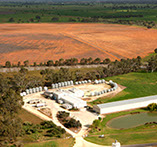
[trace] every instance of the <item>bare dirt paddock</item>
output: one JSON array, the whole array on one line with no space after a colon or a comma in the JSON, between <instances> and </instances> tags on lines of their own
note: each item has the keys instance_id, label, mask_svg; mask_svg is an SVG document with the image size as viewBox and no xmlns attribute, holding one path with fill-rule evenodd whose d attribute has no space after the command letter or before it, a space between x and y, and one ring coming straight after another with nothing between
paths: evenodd
<instances>
[{"instance_id":1,"label":"bare dirt paddock","mask_svg":"<svg viewBox=\"0 0 157 147\"><path fill-rule=\"evenodd\" d=\"M70 23L55 23L51 24L45 23L41 23L37 24L0 24L0 64L4 64L8 60L14 63L21 61L29 60L30 63L37 62L44 62L48 60L56 60L62 58L70 58L75 57L79 59L85 57L85 58L90 57L94 58L99 57L103 59L105 58L109 58L113 60L117 59L126 58L131 58L139 56L143 57L154 50L156 48L157 34L157 30L138 27L132 26L119 25L111 24L96 24Z\"/></svg>"}]
</instances>

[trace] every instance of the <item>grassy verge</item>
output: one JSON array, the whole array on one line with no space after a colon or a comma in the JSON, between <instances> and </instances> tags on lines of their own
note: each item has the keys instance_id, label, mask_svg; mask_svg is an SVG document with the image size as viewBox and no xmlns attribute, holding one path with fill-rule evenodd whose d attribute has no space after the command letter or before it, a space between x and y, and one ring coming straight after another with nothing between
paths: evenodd
<instances>
[{"instance_id":1,"label":"grassy verge","mask_svg":"<svg viewBox=\"0 0 157 147\"><path fill-rule=\"evenodd\" d=\"M97 100L90 103L92 105L102 103L117 101L122 100L134 98L142 97L146 96L155 95L157 94L157 72L151 73L145 73L139 72L137 73L132 73L121 75L106 78L105 80L112 80L117 83L126 87L126 89L125 89L121 92L115 96L113 97L104 97L97 99Z\"/></svg>"},{"instance_id":2,"label":"grassy verge","mask_svg":"<svg viewBox=\"0 0 157 147\"><path fill-rule=\"evenodd\" d=\"M100 131L97 130L99 129L92 129L92 130L89 134L89 136L85 138L86 140L97 144L106 145L111 145L111 143L115 141L116 138L122 145L135 144L152 143L157 141L157 134L156 136L157 125L144 125L133 128L121 130L118 130L110 128L107 126L106 125L108 121L116 117L132 113L133 112L146 112L146 111L142 109L138 109L136 110L124 112L122 112L106 115L106 116L100 124L99 127ZM103 134L106 136L103 138L99 138L100 133L101 134Z\"/></svg>"},{"instance_id":3,"label":"grassy verge","mask_svg":"<svg viewBox=\"0 0 157 147\"><path fill-rule=\"evenodd\" d=\"M19 114L18 115L21 119L23 122L29 122L35 124L40 124L43 120L29 112L23 109L21 109Z\"/></svg>"},{"instance_id":4,"label":"grassy verge","mask_svg":"<svg viewBox=\"0 0 157 147\"><path fill-rule=\"evenodd\" d=\"M58 139L51 141L47 141L43 142L33 143L25 144L24 147L63 147L64 144L64 147L72 147L74 143L74 139L72 138L68 138L70 139Z\"/></svg>"}]
</instances>

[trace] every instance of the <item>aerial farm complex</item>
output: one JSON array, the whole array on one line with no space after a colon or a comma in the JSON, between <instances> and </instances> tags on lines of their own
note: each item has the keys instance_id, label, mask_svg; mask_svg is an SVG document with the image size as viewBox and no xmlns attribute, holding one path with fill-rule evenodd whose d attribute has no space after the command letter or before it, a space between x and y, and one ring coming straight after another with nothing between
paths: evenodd
<instances>
[{"instance_id":1,"label":"aerial farm complex","mask_svg":"<svg viewBox=\"0 0 157 147\"><path fill-rule=\"evenodd\" d=\"M113 82L112 80L108 81L108 82L103 79L104 80L93 80L95 81L87 80L74 82L72 81L67 81L59 83L52 84L52 89L48 89L48 87L43 87L45 88L39 87L27 89L26 90L26 91L21 93L21 96L25 96L31 94L40 92L45 98L48 98L54 100L65 109L69 110L70 109L77 109L86 108L87 106L87 102L90 102L99 98L102 97L106 96L112 92L113 93L116 91L121 91L121 90L117 83ZM152 96L148 98L146 97L133 99L107 103L103 104L94 105L92 110L99 114L104 114L113 113L121 111L127 111L125 110L135 109L143 107L145 107L151 103L157 103L157 101L156 96ZM33 99L28 102L30 104L34 104L31 106L36 107L41 107L46 106L45 102L41 101L37 99Z\"/></svg>"},{"instance_id":2,"label":"aerial farm complex","mask_svg":"<svg viewBox=\"0 0 157 147\"><path fill-rule=\"evenodd\" d=\"M62 105L65 109L69 109L76 108L78 109L83 108L87 106L87 101L91 101L110 93L113 92L118 89L118 85L112 81L111 80L108 82L103 79L104 80L95 80L93 81L89 80L79 81L77 82L69 81L58 83L52 84L52 89L48 90L48 88L47 87L41 88L43 87L38 87L34 88L26 89L26 91L21 93L21 96L25 96L34 93L42 92L43 90L46 91L42 94L46 97L48 97L54 100L56 100L56 102ZM40 105L36 105L37 107L43 105L43 103Z\"/></svg>"}]
</instances>

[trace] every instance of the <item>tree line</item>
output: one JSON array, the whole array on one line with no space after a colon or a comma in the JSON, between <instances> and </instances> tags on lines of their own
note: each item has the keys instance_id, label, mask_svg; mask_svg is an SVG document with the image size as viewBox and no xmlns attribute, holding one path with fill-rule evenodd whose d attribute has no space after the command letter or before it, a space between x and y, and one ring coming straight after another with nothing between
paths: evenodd
<instances>
[{"instance_id":1,"label":"tree line","mask_svg":"<svg viewBox=\"0 0 157 147\"><path fill-rule=\"evenodd\" d=\"M80 65L84 65L99 64L107 64L111 62L112 61L108 58L104 59L103 61L99 58L93 59L90 57L88 58L84 58L80 59L80 62L79 59L75 58L65 59L61 58L61 59L55 61L51 60L49 60L46 62L42 63L42 62L38 64L35 62L32 64L29 63L29 60L27 60L22 63L20 61L16 64L12 64L10 61L6 61L4 66L1 65L1 69L2 67L4 68L19 67L26 67L33 66L31 67L42 66L65 66Z\"/></svg>"}]
</instances>

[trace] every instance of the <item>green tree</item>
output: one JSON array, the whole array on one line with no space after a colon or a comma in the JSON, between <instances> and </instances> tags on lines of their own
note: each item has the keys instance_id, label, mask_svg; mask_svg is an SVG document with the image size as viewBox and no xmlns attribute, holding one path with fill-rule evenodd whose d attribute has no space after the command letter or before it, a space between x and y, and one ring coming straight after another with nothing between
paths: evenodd
<instances>
[{"instance_id":1,"label":"green tree","mask_svg":"<svg viewBox=\"0 0 157 147\"><path fill-rule=\"evenodd\" d=\"M27 60L23 62L24 64L24 66L28 67L29 65L29 61Z\"/></svg>"},{"instance_id":2,"label":"green tree","mask_svg":"<svg viewBox=\"0 0 157 147\"><path fill-rule=\"evenodd\" d=\"M21 66L21 62L19 61L17 65L19 68Z\"/></svg>"},{"instance_id":3,"label":"green tree","mask_svg":"<svg viewBox=\"0 0 157 147\"><path fill-rule=\"evenodd\" d=\"M108 64L112 61L108 58L107 58L103 60L103 64Z\"/></svg>"},{"instance_id":4,"label":"green tree","mask_svg":"<svg viewBox=\"0 0 157 147\"><path fill-rule=\"evenodd\" d=\"M152 103L148 105L147 108L148 110L152 112L153 111L157 111L157 104L156 103Z\"/></svg>"},{"instance_id":5,"label":"green tree","mask_svg":"<svg viewBox=\"0 0 157 147\"><path fill-rule=\"evenodd\" d=\"M14 18L9 18L9 22L15 22Z\"/></svg>"},{"instance_id":6,"label":"green tree","mask_svg":"<svg viewBox=\"0 0 157 147\"><path fill-rule=\"evenodd\" d=\"M54 65L53 60L49 60L48 62L47 60L47 66L53 66Z\"/></svg>"},{"instance_id":7,"label":"green tree","mask_svg":"<svg viewBox=\"0 0 157 147\"><path fill-rule=\"evenodd\" d=\"M6 61L5 66L6 68L10 68L11 66L11 62L10 61Z\"/></svg>"}]
</instances>

